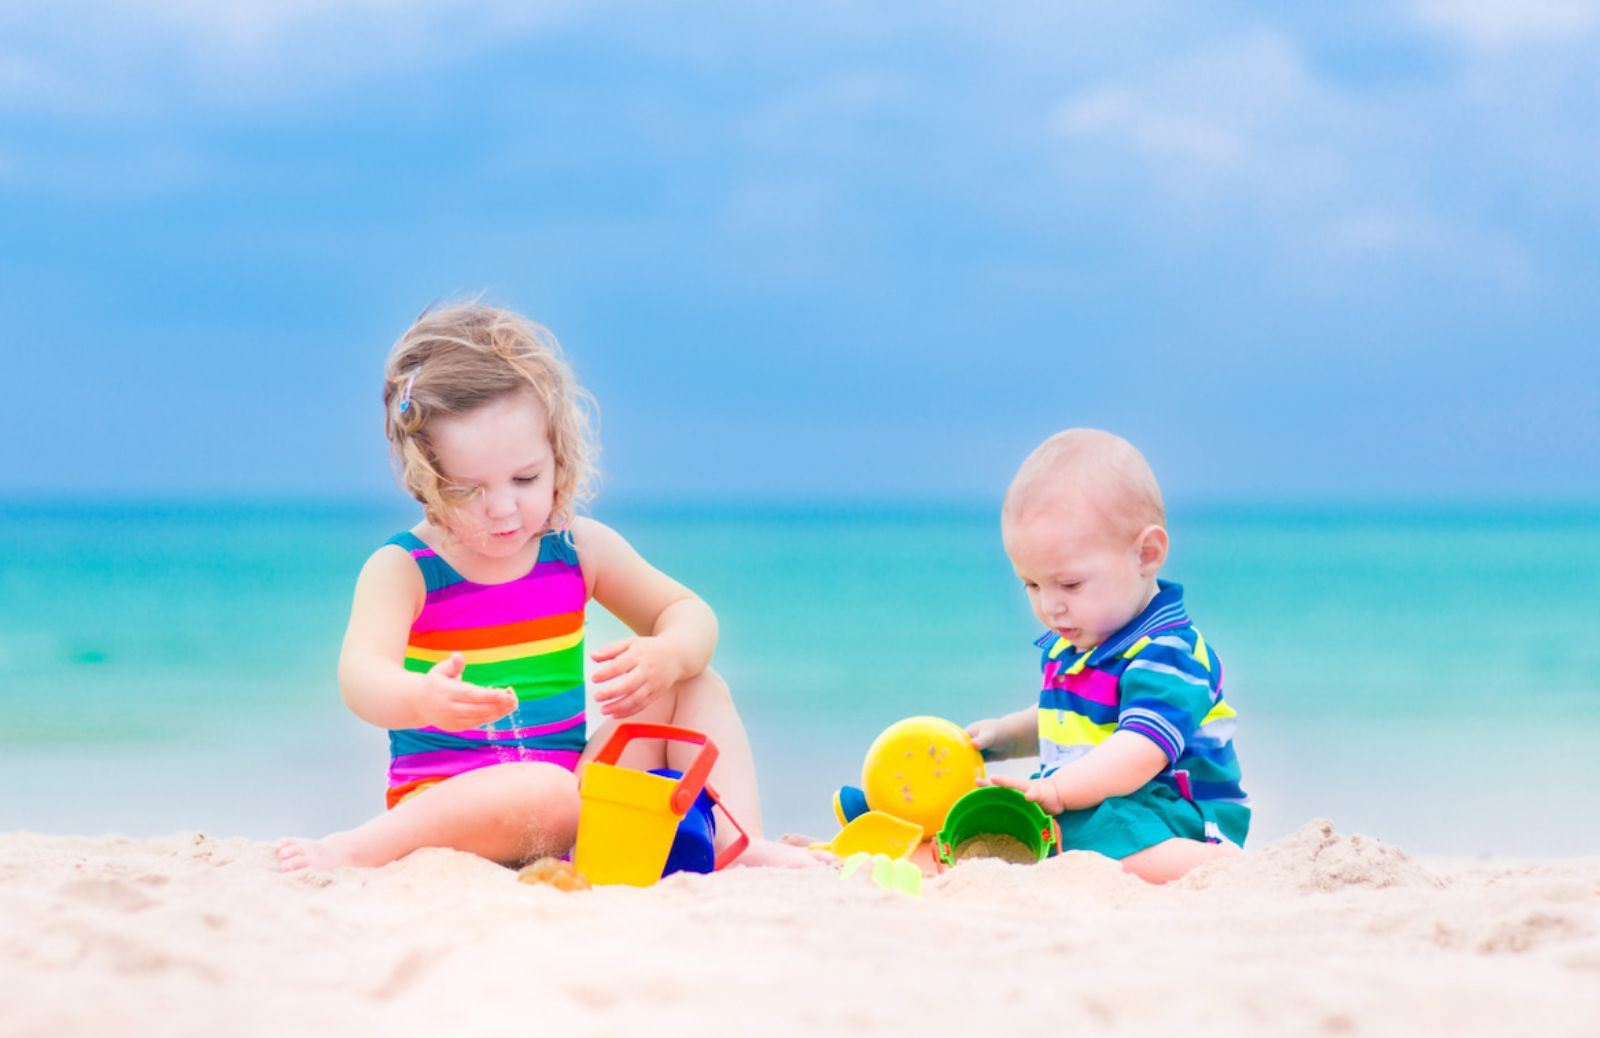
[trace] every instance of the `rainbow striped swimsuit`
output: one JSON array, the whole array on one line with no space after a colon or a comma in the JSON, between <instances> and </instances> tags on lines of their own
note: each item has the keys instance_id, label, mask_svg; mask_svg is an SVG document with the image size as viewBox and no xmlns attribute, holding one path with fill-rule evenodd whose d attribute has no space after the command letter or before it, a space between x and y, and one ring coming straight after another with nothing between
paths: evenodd
<instances>
[{"instance_id":1,"label":"rainbow striped swimsuit","mask_svg":"<svg viewBox=\"0 0 1600 1038\"><path fill-rule=\"evenodd\" d=\"M425 672L455 651L465 656L464 680L477 685L513 688L519 701L514 713L489 725L465 731L447 731L434 727L389 731L391 758L387 799L391 808L420 787L484 766L519 761L550 762L575 770L586 736L584 657L585 583L570 533L563 531L544 534L536 563L525 576L507 583L487 585L468 581L416 535L402 532L386 542L406 549L422 571L426 586L426 600L410 631L403 665L408 671Z\"/></svg>"}]
</instances>

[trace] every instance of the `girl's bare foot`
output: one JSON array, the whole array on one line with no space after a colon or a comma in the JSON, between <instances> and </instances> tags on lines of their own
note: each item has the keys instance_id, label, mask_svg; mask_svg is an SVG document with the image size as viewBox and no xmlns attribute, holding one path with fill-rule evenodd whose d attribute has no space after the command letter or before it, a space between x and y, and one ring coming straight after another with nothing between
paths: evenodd
<instances>
[{"instance_id":1,"label":"girl's bare foot","mask_svg":"<svg viewBox=\"0 0 1600 1038\"><path fill-rule=\"evenodd\" d=\"M808 868L832 864L835 860L833 855L825 851L813 851L785 840L777 841L753 836L748 847L732 864L740 866L794 868Z\"/></svg>"},{"instance_id":2,"label":"girl's bare foot","mask_svg":"<svg viewBox=\"0 0 1600 1038\"><path fill-rule=\"evenodd\" d=\"M327 871L341 867L364 864L358 859L349 833L336 833L319 840L287 836L276 843L275 848L281 871L288 872L303 870Z\"/></svg>"}]
</instances>

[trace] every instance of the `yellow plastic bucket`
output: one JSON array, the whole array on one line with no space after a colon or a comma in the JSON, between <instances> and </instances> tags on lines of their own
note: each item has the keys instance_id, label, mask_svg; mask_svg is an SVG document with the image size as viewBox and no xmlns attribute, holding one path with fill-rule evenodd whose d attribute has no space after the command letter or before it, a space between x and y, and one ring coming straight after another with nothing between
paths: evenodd
<instances>
[{"instance_id":1,"label":"yellow plastic bucket","mask_svg":"<svg viewBox=\"0 0 1600 1038\"><path fill-rule=\"evenodd\" d=\"M585 766L580 784L580 820L573 866L594 885L623 884L641 887L653 885L662 875L680 822L698 797L718 754L714 745L701 733L665 725L621 724L597 757ZM624 745L635 738L669 739L699 744L703 747L679 780L617 765ZM744 849L746 842L743 838L717 856L718 869Z\"/></svg>"}]
</instances>

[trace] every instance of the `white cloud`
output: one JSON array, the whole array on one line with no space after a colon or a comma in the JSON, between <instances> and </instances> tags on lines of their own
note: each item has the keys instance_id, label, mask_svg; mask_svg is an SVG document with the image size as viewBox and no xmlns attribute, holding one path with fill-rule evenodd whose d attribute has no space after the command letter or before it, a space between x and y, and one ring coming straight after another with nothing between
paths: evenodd
<instances>
[{"instance_id":1,"label":"white cloud","mask_svg":"<svg viewBox=\"0 0 1600 1038\"><path fill-rule=\"evenodd\" d=\"M1059 116L1059 126L1068 134L1080 136L1124 136L1137 150L1152 158L1181 160L1219 168L1239 166L1244 159L1245 144L1232 129L1187 114L1158 110L1124 87L1106 87L1090 91L1071 100L1063 106Z\"/></svg>"},{"instance_id":2,"label":"white cloud","mask_svg":"<svg viewBox=\"0 0 1600 1038\"><path fill-rule=\"evenodd\" d=\"M1378 210L1354 210L1330 219L1321 238L1332 254L1343 254L1356 262L1425 257L1441 261L1450 269L1487 280L1513 293L1521 295L1537 287L1539 270L1525 248L1501 235L1462 222L1449 223L1418 211L1400 212Z\"/></svg>"},{"instance_id":3,"label":"white cloud","mask_svg":"<svg viewBox=\"0 0 1600 1038\"><path fill-rule=\"evenodd\" d=\"M1372 259L1403 258L1478 278L1518 293L1537 282L1536 266L1526 248L1527 228L1494 222L1507 211L1481 205L1482 193L1514 186L1536 198L1558 197L1534 185L1570 182L1583 165L1581 145L1558 140L1534 167L1529 150L1512 147L1535 91L1552 91L1552 103L1533 106L1557 126L1573 124L1571 108L1558 102L1574 71L1562 65L1536 86L1487 61L1471 62L1436 81L1373 89L1332 80L1320 74L1285 34L1260 32L1164 60L1145 75L1104 82L1068 97L1056 112L1055 128L1066 150L1064 166L1072 190L1103 190L1149 222L1152 232L1238 240L1240 233L1269 244L1288 263L1314 270L1328 262L1353 272ZM1490 112L1480 103L1486 89L1504 107ZM1539 139L1550 140L1556 127L1545 126Z\"/></svg>"},{"instance_id":4,"label":"white cloud","mask_svg":"<svg viewBox=\"0 0 1600 1038\"><path fill-rule=\"evenodd\" d=\"M1590 33L1600 22L1600 0L1412 0L1410 7L1413 17L1426 26L1487 50L1502 50L1525 44L1566 41Z\"/></svg>"},{"instance_id":5,"label":"white cloud","mask_svg":"<svg viewBox=\"0 0 1600 1038\"><path fill-rule=\"evenodd\" d=\"M817 141L826 141L835 147L848 142L851 136L871 131L874 118L891 114L900 106L918 101L918 87L904 78L870 69L858 69L828 75L763 101L739 121L741 137L770 153L784 154L815 149Z\"/></svg>"},{"instance_id":6,"label":"white cloud","mask_svg":"<svg viewBox=\"0 0 1600 1038\"><path fill-rule=\"evenodd\" d=\"M1312 76L1292 44L1279 34L1260 33L1167 61L1147 77L1101 84L1068 98L1057 110L1055 127L1071 148L1075 165L1126 170L1128 163L1115 161L1119 152L1154 180L1174 203L1184 202L1197 217L1215 210L1221 200L1277 214L1302 208L1308 196L1337 193L1349 180L1349 156L1338 144L1356 135L1361 114Z\"/></svg>"},{"instance_id":7,"label":"white cloud","mask_svg":"<svg viewBox=\"0 0 1600 1038\"><path fill-rule=\"evenodd\" d=\"M1332 245L1355 254L1382 254L1410 248L1436 249L1447 244L1451 236L1446 228L1411 215L1377 211L1353 212L1330 225L1328 241Z\"/></svg>"},{"instance_id":8,"label":"white cloud","mask_svg":"<svg viewBox=\"0 0 1600 1038\"><path fill-rule=\"evenodd\" d=\"M849 209L849 187L872 175L863 168L893 160L894 148L884 142L897 117L927 101L907 77L858 67L824 76L766 98L736 118L731 128L744 146L718 216L718 227L731 238L760 244L765 268L780 267L793 278L815 275L825 239L838 233L840 219ZM785 243L782 249L770 248L775 239Z\"/></svg>"},{"instance_id":9,"label":"white cloud","mask_svg":"<svg viewBox=\"0 0 1600 1038\"><path fill-rule=\"evenodd\" d=\"M577 6L567 0L468 2L464 0L355 0L334 5L311 0L238 0L222 4L195 0L88 0L70 5L35 3L0 7L0 108L71 118L112 117L158 111L180 98L186 105L268 105L316 97L331 84L355 81L375 72L455 61L561 23Z\"/></svg>"}]
</instances>

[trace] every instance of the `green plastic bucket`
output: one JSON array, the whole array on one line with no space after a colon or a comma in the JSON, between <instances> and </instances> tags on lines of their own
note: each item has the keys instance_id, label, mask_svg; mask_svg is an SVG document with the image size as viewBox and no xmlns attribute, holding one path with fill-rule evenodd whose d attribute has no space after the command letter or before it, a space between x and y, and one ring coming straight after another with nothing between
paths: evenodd
<instances>
[{"instance_id":1,"label":"green plastic bucket","mask_svg":"<svg viewBox=\"0 0 1600 1038\"><path fill-rule=\"evenodd\" d=\"M1037 804L1028 800L1020 790L996 786L987 786L968 792L953 804L946 817L943 827L935 837L935 857L941 868L956 865L956 855L969 840L988 836L1008 837L1019 842L1035 863L1060 850L1061 838L1058 823Z\"/></svg>"}]
</instances>

